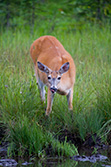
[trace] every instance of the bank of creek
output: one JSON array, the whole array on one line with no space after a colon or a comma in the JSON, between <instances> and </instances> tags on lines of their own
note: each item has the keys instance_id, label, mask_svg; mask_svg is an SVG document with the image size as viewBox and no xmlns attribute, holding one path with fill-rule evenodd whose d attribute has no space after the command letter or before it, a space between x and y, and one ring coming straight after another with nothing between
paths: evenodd
<instances>
[{"instance_id":1,"label":"bank of creek","mask_svg":"<svg viewBox=\"0 0 111 167\"><path fill-rule=\"evenodd\" d=\"M111 167L111 145L106 145L101 142L100 138L98 138L96 134L93 137L93 138L90 136L87 138L85 142L80 141L80 139L73 139L75 138L71 135L67 133L67 138L71 140L75 140L74 144L76 145L78 149L79 155L77 155L70 157L66 159L62 158L58 158L57 156L53 157L47 153L47 158L44 158L40 160L32 156L33 157L23 159L16 157L18 158L9 158L7 154L8 142L4 142L3 139L3 135L1 132L0 137L0 166L11 166L15 167L24 166L32 166L30 167L42 166L49 167L54 166L58 167L61 166L68 167L66 166L83 167L89 167L93 165L95 167L103 167L101 166L107 167ZM64 135L63 133L60 137L59 135L59 140L64 140ZM50 152L50 147L48 151Z\"/></svg>"}]
</instances>

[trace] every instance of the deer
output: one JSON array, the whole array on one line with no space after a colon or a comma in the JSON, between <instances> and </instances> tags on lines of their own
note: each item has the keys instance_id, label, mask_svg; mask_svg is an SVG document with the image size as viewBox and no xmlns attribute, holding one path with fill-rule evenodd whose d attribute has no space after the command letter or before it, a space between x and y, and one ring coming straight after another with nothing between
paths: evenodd
<instances>
[{"instance_id":1,"label":"deer","mask_svg":"<svg viewBox=\"0 0 111 167\"><path fill-rule=\"evenodd\" d=\"M30 54L33 61L37 83L38 87L40 91L40 95L42 102L45 102L45 86L49 87L48 88L47 95L47 101L46 116L49 116L51 112L52 108L53 100L55 94L57 93L61 95L66 95L68 104L68 108L69 110L73 110L73 104L72 106L73 98L73 89L75 81L76 69L73 58L71 56L65 49L61 43L56 39L56 37L48 35L46 35L40 37L33 42L30 48Z\"/></svg>"}]
</instances>

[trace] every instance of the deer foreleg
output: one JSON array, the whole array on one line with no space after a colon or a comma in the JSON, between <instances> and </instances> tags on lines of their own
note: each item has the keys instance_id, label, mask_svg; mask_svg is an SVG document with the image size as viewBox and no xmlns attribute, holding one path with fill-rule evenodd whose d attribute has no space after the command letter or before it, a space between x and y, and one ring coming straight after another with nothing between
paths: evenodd
<instances>
[{"instance_id":1,"label":"deer foreleg","mask_svg":"<svg viewBox=\"0 0 111 167\"><path fill-rule=\"evenodd\" d=\"M48 88L47 100L47 104L46 115L49 115L51 111L52 107L52 106L54 95L55 94L50 91L50 88Z\"/></svg>"}]
</instances>

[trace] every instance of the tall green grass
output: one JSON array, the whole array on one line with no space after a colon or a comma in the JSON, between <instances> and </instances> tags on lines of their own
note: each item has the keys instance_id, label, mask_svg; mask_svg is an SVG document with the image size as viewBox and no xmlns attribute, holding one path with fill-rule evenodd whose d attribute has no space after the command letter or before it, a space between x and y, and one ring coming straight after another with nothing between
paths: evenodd
<instances>
[{"instance_id":1,"label":"tall green grass","mask_svg":"<svg viewBox=\"0 0 111 167\"><path fill-rule=\"evenodd\" d=\"M64 142L59 142L57 137L61 134L63 135L64 130L67 130L70 134L74 134L83 140L89 135L96 133L103 136L101 130L105 123L110 130L110 124L108 123L111 119L111 49L110 45L111 41L111 35L110 28L107 24L106 27L99 27L95 24L93 27L89 26L81 31L71 32L64 32L59 30L51 33L50 35L56 36L64 46L71 54L74 59L76 67L76 81L74 89L73 112L68 111L66 97L62 96L56 94L54 100L52 111L48 119L45 118L45 110L46 104L42 104L40 98L34 75L33 63L30 57L29 51L31 43L37 38L42 35L49 34L46 30L42 32L38 30L31 34L29 29L18 30L14 31L10 30L1 33L0 38L0 103L0 122L6 126L6 139L10 142L9 149L10 154L15 152L22 156L26 154L34 154L38 156L44 156L47 150L51 150L50 154L54 154L68 156L73 154L77 154L77 151L72 143L67 143L67 135Z\"/></svg>"}]
</instances>

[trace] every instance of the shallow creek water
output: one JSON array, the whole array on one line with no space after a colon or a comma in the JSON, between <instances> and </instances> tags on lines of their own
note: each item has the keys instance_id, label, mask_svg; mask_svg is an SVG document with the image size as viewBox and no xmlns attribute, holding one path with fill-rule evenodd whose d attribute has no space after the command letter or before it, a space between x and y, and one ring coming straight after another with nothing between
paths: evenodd
<instances>
[{"instance_id":1,"label":"shallow creek water","mask_svg":"<svg viewBox=\"0 0 111 167\"><path fill-rule=\"evenodd\" d=\"M59 167L104 167L102 166L107 167L111 167L111 147L106 149L106 148L98 150L98 152L94 154L92 154L92 150L90 149L83 148L79 150L79 156L74 156L63 160L59 160L56 158L52 158L54 157L44 160L46 161L41 162L42 166L49 167L55 166L57 167L61 166ZM39 165L35 163L35 166Z\"/></svg>"},{"instance_id":2,"label":"shallow creek water","mask_svg":"<svg viewBox=\"0 0 111 167\"><path fill-rule=\"evenodd\" d=\"M0 166L6 166L21 167L25 166L30 167L63 167L111 167L111 147L107 148L105 148L101 149L96 152L96 150L95 149L95 153L96 154L92 154L92 150L94 152L94 150L84 148L80 149L79 150L79 157L78 155L76 156L70 157L66 159L61 159L57 157L49 157L46 159L39 160L35 159L33 161L33 158L29 160L26 157L25 161L24 159L19 159L15 161L16 160L8 159L4 159L6 158L0 159Z\"/></svg>"}]
</instances>

